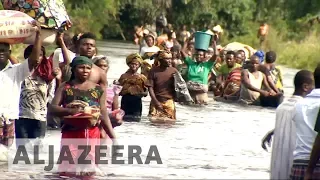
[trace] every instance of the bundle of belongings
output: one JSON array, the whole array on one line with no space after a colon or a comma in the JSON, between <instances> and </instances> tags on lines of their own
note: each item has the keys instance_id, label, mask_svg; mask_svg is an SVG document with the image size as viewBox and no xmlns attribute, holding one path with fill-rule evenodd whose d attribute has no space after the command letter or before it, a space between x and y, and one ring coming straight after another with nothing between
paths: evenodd
<instances>
[{"instance_id":1,"label":"bundle of belongings","mask_svg":"<svg viewBox=\"0 0 320 180\"><path fill-rule=\"evenodd\" d=\"M76 114L72 116L65 116L64 119L64 123L75 127L89 127L96 126L99 122L100 114L100 108L96 106L89 106L89 104L83 101L79 100L74 100L65 107L70 108L80 109L80 111L81 113Z\"/></svg>"},{"instance_id":2,"label":"bundle of belongings","mask_svg":"<svg viewBox=\"0 0 320 180\"><path fill-rule=\"evenodd\" d=\"M194 102L190 94L186 83L182 77L180 73L176 73L174 74L173 75L174 79L175 93L175 101L178 102L185 104L193 104Z\"/></svg>"},{"instance_id":3,"label":"bundle of belongings","mask_svg":"<svg viewBox=\"0 0 320 180\"><path fill-rule=\"evenodd\" d=\"M64 5L63 0L34 0L30 1L20 0L1 0L2 5L5 10L12 10L24 12L34 19L40 22L42 27L44 28L53 29L64 28L68 28L71 26L71 22L67 13L66 9Z\"/></svg>"}]
</instances>

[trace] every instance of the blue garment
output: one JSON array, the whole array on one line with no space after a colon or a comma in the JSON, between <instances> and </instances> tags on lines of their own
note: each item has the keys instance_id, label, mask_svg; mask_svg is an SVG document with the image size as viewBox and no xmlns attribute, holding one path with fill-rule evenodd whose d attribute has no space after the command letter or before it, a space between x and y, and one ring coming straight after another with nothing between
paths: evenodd
<instances>
[{"instance_id":1,"label":"blue garment","mask_svg":"<svg viewBox=\"0 0 320 180\"><path fill-rule=\"evenodd\" d=\"M264 61L264 52L262 50L258 50L260 51L257 51L254 55L258 57L259 57L260 63L263 63Z\"/></svg>"}]
</instances>

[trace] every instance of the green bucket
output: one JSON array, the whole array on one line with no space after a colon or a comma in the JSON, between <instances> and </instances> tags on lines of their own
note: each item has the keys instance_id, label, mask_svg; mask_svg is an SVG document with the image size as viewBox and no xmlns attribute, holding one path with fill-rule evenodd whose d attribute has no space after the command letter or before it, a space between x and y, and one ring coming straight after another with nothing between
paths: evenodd
<instances>
[{"instance_id":1,"label":"green bucket","mask_svg":"<svg viewBox=\"0 0 320 180\"><path fill-rule=\"evenodd\" d=\"M198 31L195 34L195 49L207 51L209 47L211 39L211 35L207 33Z\"/></svg>"}]
</instances>

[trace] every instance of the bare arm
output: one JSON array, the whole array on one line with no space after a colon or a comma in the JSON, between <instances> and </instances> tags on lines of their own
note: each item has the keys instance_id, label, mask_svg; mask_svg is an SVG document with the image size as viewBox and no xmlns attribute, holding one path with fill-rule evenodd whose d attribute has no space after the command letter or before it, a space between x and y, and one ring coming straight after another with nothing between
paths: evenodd
<instances>
[{"instance_id":1,"label":"bare arm","mask_svg":"<svg viewBox=\"0 0 320 180\"><path fill-rule=\"evenodd\" d=\"M244 69L241 73L241 81L244 86L250 90L255 91L260 93L264 93L264 91L260 89L256 88L250 84L248 72L245 70Z\"/></svg>"},{"instance_id":2,"label":"bare arm","mask_svg":"<svg viewBox=\"0 0 320 180\"><path fill-rule=\"evenodd\" d=\"M107 77L106 73L97 66L96 65L92 65L96 67L94 68L97 68L100 72L100 80L99 85L103 88L101 89L106 89L108 85L107 78Z\"/></svg>"},{"instance_id":3,"label":"bare arm","mask_svg":"<svg viewBox=\"0 0 320 180\"><path fill-rule=\"evenodd\" d=\"M261 73L263 76L263 83L264 87L268 90L266 91L269 91L270 93L271 89L268 82L266 77L265 74Z\"/></svg>"},{"instance_id":4,"label":"bare arm","mask_svg":"<svg viewBox=\"0 0 320 180\"><path fill-rule=\"evenodd\" d=\"M34 45L31 54L28 59L29 69L30 71L40 63L40 59L39 59L41 51L41 29L40 25L36 20L35 22L34 20L33 25L37 27L35 27L36 31L36 35Z\"/></svg>"},{"instance_id":5,"label":"bare arm","mask_svg":"<svg viewBox=\"0 0 320 180\"><path fill-rule=\"evenodd\" d=\"M209 61L216 62L216 60L218 56L217 55L217 51L216 44L218 36L216 35L213 36L214 39L213 44L213 48L214 54L213 55L209 60Z\"/></svg>"},{"instance_id":6,"label":"bare arm","mask_svg":"<svg viewBox=\"0 0 320 180\"><path fill-rule=\"evenodd\" d=\"M17 64L20 62L11 54L10 53L9 59L12 64Z\"/></svg>"},{"instance_id":7,"label":"bare arm","mask_svg":"<svg viewBox=\"0 0 320 180\"><path fill-rule=\"evenodd\" d=\"M181 56L183 60L187 57L189 56L187 52L187 47L190 41L193 39L194 35L193 33L190 38L188 38L186 42L185 42L183 47L181 51Z\"/></svg>"},{"instance_id":8,"label":"bare arm","mask_svg":"<svg viewBox=\"0 0 320 180\"><path fill-rule=\"evenodd\" d=\"M62 62L64 63L60 63L60 69L61 68L62 68L61 66L67 66L71 63L71 59L67 48L63 39L63 33L60 34L59 32L58 35L57 40L61 48L62 53L64 61Z\"/></svg>"},{"instance_id":9,"label":"bare arm","mask_svg":"<svg viewBox=\"0 0 320 180\"><path fill-rule=\"evenodd\" d=\"M271 89L275 91L276 93L280 93L278 89L277 87L276 89L276 87L273 80L271 76L266 76L268 84L269 84Z\"/></svg>"},{"instance_id":10,"label":"bare arm","mask_svg":"<svg viewBox=\"0 0 320 180\"><path fill-rule=\"evenodd\" d=\"M119 107L119 96L120 95L116 94L113 99L112 108L114 110L119 109L120 105Z\"/></svg>"},{"instance_id":11,"label":"bare arm","mask_svg":"<svg viewBox=\"0 0 320 180\"><path fill-rule=\"evenodd\" d=\"M154 91L153 87L150 87L148 88L151 99L154 103L155 104L159 104L159 102L156 97Z\"/></svg>"},{"instance_id":12,"label":"bare arm","mask_svg":"<svg viewBox=\"0 0 320 180\"><path fill-rule=\"evenodd\" d=\"M65 84L62 84L57 90L53 99L51 105L49 105L49 112L58 116L64 116L73 115L80 111L78 111L74 109L61 107L62 102L62 98Z\"/></svg>"},{"instance_id":13,"label":"bare arm","mask_svg":"<svg viewBox=\"0 0 320 180\"><path fill-rule=\"evenodd\" d=\"M100 99L100 103L101 119L101 124L103 128L110 138L115 139L116 137L114 132L113 129L111 122L109 118L108 113L106 106L106 92L105 90Z\"/></svg>"}]
</instances>

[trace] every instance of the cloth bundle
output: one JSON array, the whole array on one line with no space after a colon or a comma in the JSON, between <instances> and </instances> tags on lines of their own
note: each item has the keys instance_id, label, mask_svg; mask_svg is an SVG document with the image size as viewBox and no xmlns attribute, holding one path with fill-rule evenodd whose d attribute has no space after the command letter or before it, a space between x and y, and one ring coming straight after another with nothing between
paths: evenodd
<instances>
[{"instance_id":1,"label":"cloth bundle","mask_svg":"<svg viewBox=\"0 0 320 180\"><path fill-rule=\"evenodd\" d=\"M12 10L24 12L34 19L40 22L42 26L42 27L50 29L67 28L71 26L71 22L67 13L66 9L64 5L63 0L1 0L2 5L5 10Z\"/></svg>"}]
</instances>

